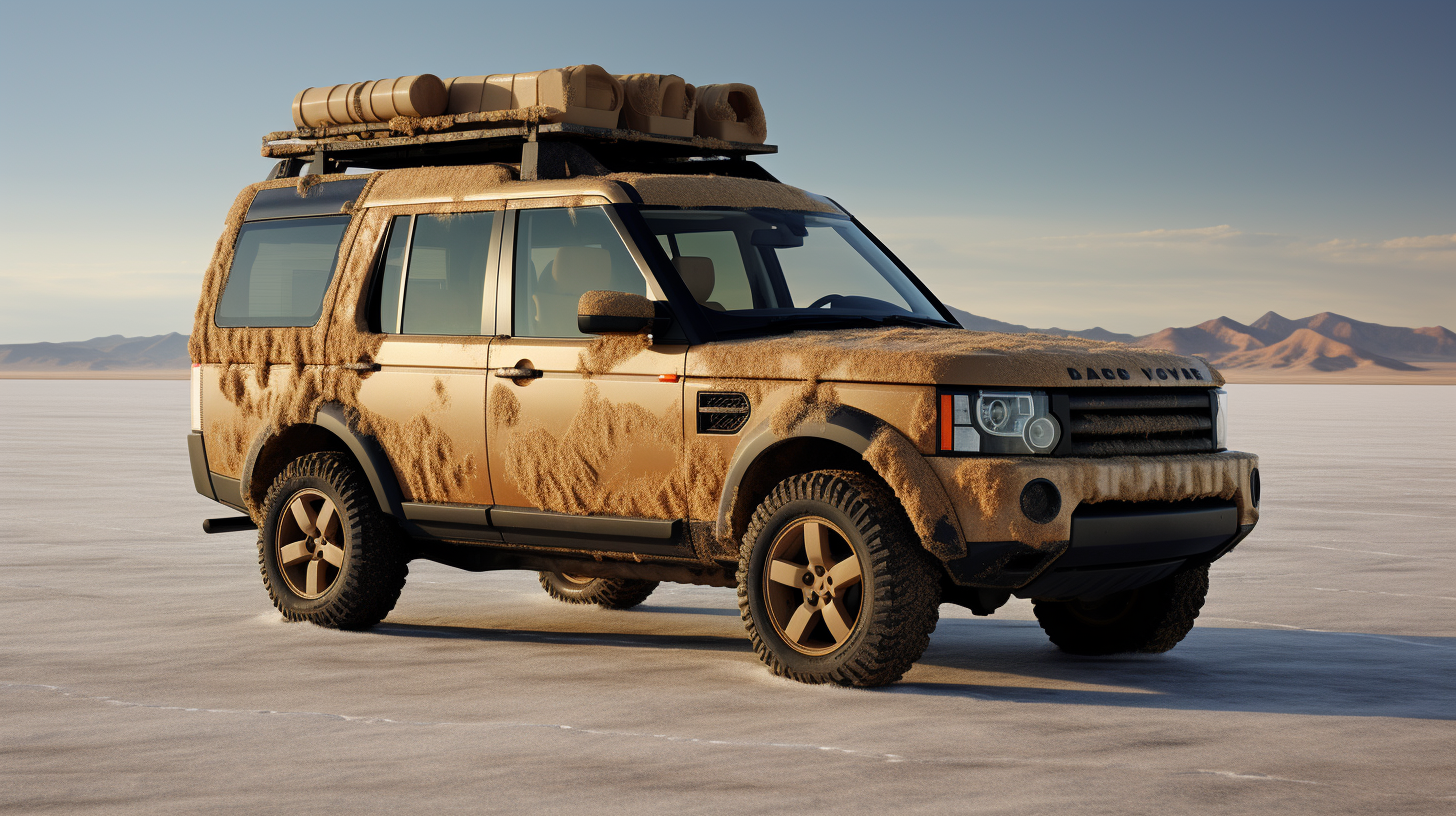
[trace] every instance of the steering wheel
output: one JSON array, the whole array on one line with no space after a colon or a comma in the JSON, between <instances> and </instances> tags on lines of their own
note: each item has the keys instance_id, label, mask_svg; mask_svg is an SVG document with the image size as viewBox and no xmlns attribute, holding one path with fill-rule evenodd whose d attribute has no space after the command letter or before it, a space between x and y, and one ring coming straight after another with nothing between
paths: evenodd
<instances>
[{"instance_id":1,"label":"steering wheel","mask_svg":"<svg viewBox=\"0 0 1456 816\"><path fill-rule=\"evenodd\" d=\"M845 299L845 296L840 294L828 294L817 299L805 308L813 309L828 306L832 308L835 303Z\"/></svg>"}]
</instances>

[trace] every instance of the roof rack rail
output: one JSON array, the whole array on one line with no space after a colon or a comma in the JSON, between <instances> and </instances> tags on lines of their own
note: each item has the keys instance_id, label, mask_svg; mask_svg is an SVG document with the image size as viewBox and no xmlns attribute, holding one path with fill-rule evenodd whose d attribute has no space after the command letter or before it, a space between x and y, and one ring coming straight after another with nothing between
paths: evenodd
<instances>
[{"instance_id":1,"label":"roof rack rail","mask_svg":"<svg viewBox=\"0 0 1456 816\"><path fill-rule=\"evenodd\" d=\"M684 137L566 123L542 123L534 121L472 121L481 113L417 119L399 118L388 123L357 124L270 133L263 138L262 156L280 160L268 178L297 177L307 161L309 174L341 172L349 168L376 169L492 163L519 164L520 179L560 179L580 175L602 175L613 172L647 172L696 175L721 175L776 181L767 171L747 157L777 153L777 146L726 141L696 136Z\"/></svg>"}]
</instances>

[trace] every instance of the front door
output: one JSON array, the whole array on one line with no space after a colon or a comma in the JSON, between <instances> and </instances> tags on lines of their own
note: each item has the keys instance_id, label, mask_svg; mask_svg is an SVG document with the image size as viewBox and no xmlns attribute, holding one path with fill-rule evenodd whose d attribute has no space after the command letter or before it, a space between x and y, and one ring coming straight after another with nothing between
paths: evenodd
<instances>
[{"instance_id":1,"label":"front door","mask_svg":"<svg viewBox=\"0 0 1456 816\"><path fill-rule=\"evenodd\" d=\"M686 516L681 480L683 444L682 404L685 345L649 344L644 336L587 336L576 330L577 303L583 292L607 289L660 298L640 257L628 248L613 212L603 207L521 209L507 212L504 230L511 255L502 257L499 302L506 305L489 356L492 371L488 395L487 442L491 486L497 508L519 507L577 515L679 520Z\"/></svg>"}]
</instances>

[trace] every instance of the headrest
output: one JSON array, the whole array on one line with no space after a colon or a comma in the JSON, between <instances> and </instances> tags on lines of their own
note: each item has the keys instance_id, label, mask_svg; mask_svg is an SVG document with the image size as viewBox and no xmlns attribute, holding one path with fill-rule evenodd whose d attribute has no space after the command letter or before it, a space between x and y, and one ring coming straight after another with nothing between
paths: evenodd
<instances>
[{"instance_id":1,"label":"headrest","mask_svg":"<svg viewBox=\"0 0 1456 816\"><path fill-rule=\"evenodd\" d=\"M610 289L612 273L611 258L609 250L591 247L570 246L558 248L550 271L554 293L578 295L590 290Z\"/></svg>"},{"instance_id":2,"label":"headrest","mask_svg":"<svg viewBox=\"0 0 1456 816\"><path fill-rule=\"evenodd\" d=\"M715 285L715 273L712 258L697 256L682 256L674 259L674 263L682 279L697 302L702 303L706 302L713 292Z\"/></svg>"}]
</instances>

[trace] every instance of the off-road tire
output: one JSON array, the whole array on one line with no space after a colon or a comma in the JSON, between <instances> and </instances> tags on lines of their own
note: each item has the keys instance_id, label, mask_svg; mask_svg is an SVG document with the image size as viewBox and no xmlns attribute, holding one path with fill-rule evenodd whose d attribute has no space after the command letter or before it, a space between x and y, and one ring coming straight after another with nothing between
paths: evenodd
<instances>
[{"instance_id":1,"label":"off-road tire","mask_svg":"<svg viewBox=\"0 0 1456 816\"><path fill-rule=\"evenodd\" d=\"M792 477L777 484L755 511L742 542L737 576L739 608L754 651L774 674L806 683L869 687L898 681L923 653L938 620L941 589L938 570L919 542L894 495L875 481L857 472L824 470ZM861 571L858 617L846 636L823 654L806 654L789 645L769 614L764 588L767 557L783 532L814 517L829 522L855 552Z\"/></svg>"},{"instance_id":2,"label":"off-road tire","mask_svg":"<svg viewBox=\"0 0 1456 816\"><path fill-rule=\"evenodd\" d=\"M581 581L560 573L539 572L540 584L553 599L569 604L595 604L607 609L624 610L632 608L644 602L658 586L659 582L633 579L607 578L591 578Z\"/></svg>"},{"instance_id":3,"label":"off-road tire","mask_svg":"<svg viewBox=\"0 0 1456 816\"><path fill-rule=\"evenodd\" d=\"M349 630L364 630L380 622L392 610L402 591L408 571L403 544L403 534L377 507L375 497L357 470L343 455L329 451L306 455L290 462L271 484L263 504L264 523L259 527L259 562L264 584L276 608L289 621L308 621L324 627ZM317 491L331 501L336 509L344 554L335 578L319 598L308 598L293 589L281 573L276 537L281 516L300 491Z\"/></svg>"},{"instance_id":4,"label":"off-road tire","mask_svg":"<svg viewBox=\"0 0 1456 816\"><path fill-rule=\"evenodd\" d=\"M1033 600L1033 608L1038 622L1051 641L1066 653L1091 656L1133 652L1159 653L1171 650L1190 632L1203 605L1209 586L1209 566L1205 564L1181 570L1169 577L1140 588L1117 593L1095 602Z\"/></svg>"}]
</instances>

